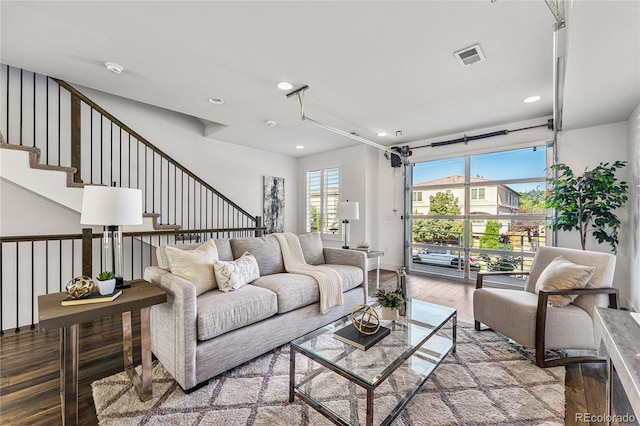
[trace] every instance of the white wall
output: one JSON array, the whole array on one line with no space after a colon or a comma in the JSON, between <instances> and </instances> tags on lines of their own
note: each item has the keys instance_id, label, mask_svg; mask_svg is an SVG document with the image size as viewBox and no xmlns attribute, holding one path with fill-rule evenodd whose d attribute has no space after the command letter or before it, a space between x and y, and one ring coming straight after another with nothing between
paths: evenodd
<instances>
[{"instance_id":1,"label":"white wall","mask_svg":"<svg viewBox=\"0 0 640 426\"><path fill-rule=\"evenodd\" d=\"M0 235L4 236L19 235L73 234L81 234L80 217L79 213L62 206L1 178L0 180Z\"/></svg>"},{"instance_id":2,"label":"white wall","mask_svg":"<svg viewBox=\"0 0 640 426\"><path fill-rule=\"evenodd\" d=\"M629 273L629 299L630 307L636 312L640 311L640 106L639 104L629 117L627 129L628 135L628 153L627 158L629 162L629 175L628 180L630 187L629 201L628 205L630 230L629 235L631 240L628 247Z\"/></svg>"},{"instance_id":3,"label":"white wall","mask_svg":"<svg viewBox=\"0 0 640 426\"><path fill-rule=\"evenodd\" d=\"M590 169L596 166L601 162L612 162L618 160L627 160L627 147L628 143L627 128L627 121L617 123L560 132L558 136L557 152L558 162L566 164L577 174L586 168ZM630 292L630 279L629 268L630 250L633 238L630 232L629 213L629 208L622 208L615 212L623 223L618 236L620 241L618 249L614 286L620 290L622 305L628 307ZM558 231L556 241L558 246L572 248L581 248L577 231L566 232ZM608 244L598 244L593 237L589 235L586 246L587 250L610 253L610 248ZM629 165L618 172L618 178L629 182L630 171L633 166Z\"/></svg>"},{"instance_id":4,"label":"white wall","mask_svg":"<svg viewBox=\"0 0 640 426\"><path fill-rule=\"evenodd\" d=\"M254 216L263 216L263 176L285 177L285 231L296 232L298 195L297 162L296 158L224 142L203 136L203 125L195 118L79 86L79 90L102 107L212 186L228 198Z\"/></svg>"},{"instance_id":5,"label":"white wall","mask_svg":"<svg viewBox=\"0 0 640 426\"><path fill-rule=\"evenodd\" d=\"M377 197L375 185L377 168L374 163L378 150L365 145L358 145L334 151L303 157L298 160L298 197L301 201L298 206L298 217L297 232L305 232L305 177L307 171L334 165L339 165L341 173L340 201L354 201L359 203L359 220L350 221L350 234L352 246L364 241L369 242L372 248L377 248L377 243L371 233L373 220L376 216L375 201ZM342 247L340 236L330 237L322 238L326 247Z\"/></svg>"}]
</instances>

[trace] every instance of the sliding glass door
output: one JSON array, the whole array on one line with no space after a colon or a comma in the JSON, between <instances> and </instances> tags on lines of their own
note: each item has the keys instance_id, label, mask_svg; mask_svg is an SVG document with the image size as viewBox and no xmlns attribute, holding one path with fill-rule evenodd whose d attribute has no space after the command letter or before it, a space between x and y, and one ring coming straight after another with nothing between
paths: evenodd
<instances>
[{"instance_id":1,"label":"sliding glass door","mask_svg":"<svg viewBox=\"0 0 640 426\"><path fill-rule=\"evenodd\" d=\"M473 280L479 270L511 271L516 270L528 270L537 247L546 243L544 196L546 188L545 170L550 159L545 145L530 148L463 156L454 158L416 163L412 172L411 223L412 239L410 247L410 271L442 275ZM505 284L522 284L522 280L504 279Z\"/></svg>"}]
</instances>

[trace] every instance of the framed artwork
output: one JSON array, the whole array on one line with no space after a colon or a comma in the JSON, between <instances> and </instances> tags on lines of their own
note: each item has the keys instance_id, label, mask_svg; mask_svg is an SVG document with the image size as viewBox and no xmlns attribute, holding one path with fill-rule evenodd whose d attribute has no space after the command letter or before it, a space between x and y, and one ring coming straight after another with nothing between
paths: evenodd
<instances>
[{"instance_id":1,"label":"framed artwork","mask_svg":"<svg viewBox=\"0 0 640 426\"><path fill-rule=\"evenodd\" d=\"M263 210L264 226L266 227L265 234L278 233L284 232L285 224L284 220L285 198L285 193L284 178L268 176L264 176L264 199Z\"/></svg>"}]
</instances>

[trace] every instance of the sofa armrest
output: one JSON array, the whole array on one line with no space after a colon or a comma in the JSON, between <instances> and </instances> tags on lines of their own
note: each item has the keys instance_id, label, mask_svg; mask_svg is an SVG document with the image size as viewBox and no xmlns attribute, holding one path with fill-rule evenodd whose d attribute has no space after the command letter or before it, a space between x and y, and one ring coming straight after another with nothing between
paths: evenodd
<instances>
[{"instance_id":1,"label":"sofa armrest","mask_svg":"<svg viewBox=\"0 0 640 426\"><path fill-rule=\"evenodd\" d=\"M500 276L525 275L529 275L529 271L480 271L477 273L476 284L476 289L480 289L483 285L483 281L485 276Z\"/></svg>"},{"instance_id":2,"label":"sofa armrest","mask_svg":"<svg viewBox=\"0 0 640 426\"><path fill-rule=\"evenodd\" d=\"M196 378L197 314L196 293L194 284L170 272L158 267L153 266L145 268L144 279L161 288L167 293L167 302L163 304L152 307L151 316L152 350L161 362L184 389L188 389L196 385Z\"/></svg>"},{"instance_id":3,"label":"sofa armrest","mask_svg":"<svg viewBox=\"0 0 640 426\"><path fill-rule=\"evenodd\" d=\"M325 260L325 264L346 265L354 266L363 270L363 287L365 291L363 303L367 303L368 297L368 278L367 257L365 252L356 250L352 250L337 248L331 248L325 247L323 250Z\"/></svg>"}]
</instances>

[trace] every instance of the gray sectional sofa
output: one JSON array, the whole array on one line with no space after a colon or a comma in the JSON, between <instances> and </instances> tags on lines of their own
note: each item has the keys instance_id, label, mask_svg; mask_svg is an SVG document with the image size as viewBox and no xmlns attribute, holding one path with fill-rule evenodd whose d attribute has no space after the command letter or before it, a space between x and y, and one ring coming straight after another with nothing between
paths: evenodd
<instances>
[{"instance_id":1,"label":"gray sectional sofa","mask_svg":"<svg viewBox=\"0 0 640 426\"><path fill-rule=\"evenodd\" d=\"M318 233L298 235L307 264L328 266L338 272L342 280L344 304L330 309L326 314L320 314L318 284L309 276L287 273L284 267L280 246L275 236L223 239L215 240L219 260L236 260L246 251L254 255L258 264L260 277L234 291L225 292L215 289L196 296L196 285L170 272L165 246L157 249L158 265L146 268L143 278L168 292L168 302L151 308L152 351L185 391L191 390L211 378L350 313L354 305L367 302L367 264L365 252L323 247ZM173 246L185 250L193 250L201 244L182 244Z\"/></svg>"}]
</instances>

